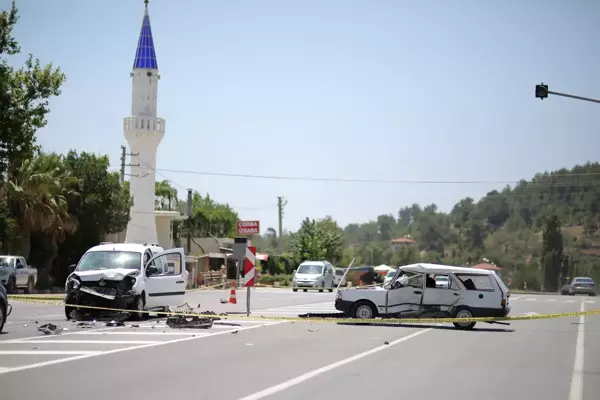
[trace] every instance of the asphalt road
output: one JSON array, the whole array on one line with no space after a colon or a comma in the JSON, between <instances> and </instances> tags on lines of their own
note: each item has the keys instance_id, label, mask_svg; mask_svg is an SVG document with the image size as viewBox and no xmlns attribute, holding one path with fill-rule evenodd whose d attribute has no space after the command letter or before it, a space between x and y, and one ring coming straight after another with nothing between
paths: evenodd
<instances>
[{"instance_id":1,"label":"asphalt road","mask_svg":"<svg viewBox=\"0 0 600 400\"><path fill-rule=\"evenodd\" d=\"M378 399L494 399L596 400L600 391L600 316L595 316L514 322L509 326L479 324L470 332L455 331L450 325L384 326L355 326L301 322L247 321L232 317L227 321L240 326L217 326L208 330L171 330L159 319L144 321L137 327L107 327L100 323L90 328L81 328L64 320L61 307L13 302L14 310L0 339L0 399L23 400L47 397L70 399L103 400L108 394L114 399L162 399L169 397L224 400L293 399L363 399L376 395ZM295 293L285 290L254 289L252 293L253 314L268 316L293 316L299 313L332 311L333 294ZM568 312L600 308L600 300L588 297L514 295L512 300L513 314ZM243 312L245 296L238 292L238 305L220 304L219 299L228 295L228 291L210 292L188 293L188 304L201 306L202 310ZM36 327L48 321L69 329L57 335L44 336Z\"/></svg>"}]
</instances>

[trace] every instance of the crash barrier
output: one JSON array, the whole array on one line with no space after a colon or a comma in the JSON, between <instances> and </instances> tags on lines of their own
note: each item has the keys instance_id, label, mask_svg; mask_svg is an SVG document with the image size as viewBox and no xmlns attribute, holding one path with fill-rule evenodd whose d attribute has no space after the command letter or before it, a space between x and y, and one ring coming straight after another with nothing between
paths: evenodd
<instances>
[{"instance_id":1,"label":"crash barrier","mask_svg":"<svg viewBox=\"0 0 600 400\"><path fill-rule=\"evenodd\" d=\"M490 322L533 320L552 319L571 317L599 315L600 309L586 311L562 313L498 317L449 318L395 318L361 319L343 317L343 313L335 314L302 314L297 317L269 317L257 316L229 315L225 313L218 315L219 318L229 318L238 320L267 321L307 322L330 323L363 324L371 325L380 324L384 325L391 324L426 324L449 323ZM59 306L69 306L81 309L127 313L131 313L132 310L72 304L56 301L52 302L43 300L18 298L12 300L38 304L45 304ZM217 316L213 313L195 313L171 311L139 311L139 313L168 316L178 315L186 317L209 318L214 318Z\"/></svg>"}]
</instances>

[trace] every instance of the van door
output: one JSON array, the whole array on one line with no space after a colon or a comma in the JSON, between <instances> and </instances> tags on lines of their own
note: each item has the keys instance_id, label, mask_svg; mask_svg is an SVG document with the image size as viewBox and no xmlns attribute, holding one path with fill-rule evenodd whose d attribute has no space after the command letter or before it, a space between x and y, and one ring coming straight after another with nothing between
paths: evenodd
<instances>
[{"instance_id":1,"label":"van door","mask_svg":"<svg viewBox=\"0 0 600 400\"><path fill-rule=\"evenodd\" d=\"M377 305L380 313L383 313L392 314L400 313L410 311L417 311L421 309L421 304L423 293L424 279L424 275L420 273L408 272L404 274L408 277L408 282L406 286L398 287L396 282L399 276L388 286L385 305Z\"/></svg>"},{"instance_id":2,"label":"van door","mask_svg":"<svg viewBox=\"0 0 600 400\"><path fill-rule=\"evenodd\" d=\"M183 248L176 248L159 253L150 259L143 270L146 277L146 307L151 308L171 306L177 306L184 303L185 293L187 282L188 273L185 267L185 256ZM147 267L153 265L163 274L154 274L148 275Z\"/></svg>"},{"instance_id":3,"label":"van door","mask_svg":"<svg viewBox=\"0 0 600 400\"><path fill-rule=\"evenodd\" d=\"M497 289L491 279L493 279L491 275L475 274L462 274L454 274L466 289L462 291L461 297L462 301L469 307L477 311L478 309L484 312L491 309L498 309L502 307L502 295Z\"/></svg>"},{"instance_id":4,"label":"van door","mask_svg":"<svg viewBox=\"0 0 600 400\"><path fill-rule=\"evenodd\" d=\"M449 282L448 286L426 287L424 293L422 302L423 306L439 306L442 311L446 310L460 299L460 289L457 283L453 279L451 275L447 276Z\"/></svg>"}]
</instances>

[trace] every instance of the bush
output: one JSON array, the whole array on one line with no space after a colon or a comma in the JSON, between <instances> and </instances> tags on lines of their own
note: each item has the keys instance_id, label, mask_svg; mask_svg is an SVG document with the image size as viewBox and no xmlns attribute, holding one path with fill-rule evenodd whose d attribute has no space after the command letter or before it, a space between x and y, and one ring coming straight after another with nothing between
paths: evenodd
<instances>
[{"instance_id":1,"label":"bush","mask_svg":"<svg viewBox=\"0 0 600 400\"><path fill-rule=\"evenodd\" d=\"M276 281L282 286L289 286L292 278L292 276L287 274L278 274L274 275L264 274L259 277L258 283L264 285L270 285L268 286L274 285Z\"/></svg>"}]
</instances>

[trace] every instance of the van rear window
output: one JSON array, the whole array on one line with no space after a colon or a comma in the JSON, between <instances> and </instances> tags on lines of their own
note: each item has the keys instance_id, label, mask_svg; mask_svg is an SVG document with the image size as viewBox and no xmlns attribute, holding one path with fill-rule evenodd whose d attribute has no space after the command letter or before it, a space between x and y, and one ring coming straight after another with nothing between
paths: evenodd
<instances>
[{"instance_id":1,"label":"van rear window","mask_svg":"<svg viewBox=\"0 0 600 400\"><path fill-rule=\"evenodd\" d=\"M494 287L488 275L477 275L461 274L457 274L457 276L461 281L467 290L486 291L494 291Z\"/></svg>"}]
</instances>

